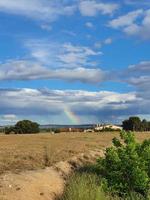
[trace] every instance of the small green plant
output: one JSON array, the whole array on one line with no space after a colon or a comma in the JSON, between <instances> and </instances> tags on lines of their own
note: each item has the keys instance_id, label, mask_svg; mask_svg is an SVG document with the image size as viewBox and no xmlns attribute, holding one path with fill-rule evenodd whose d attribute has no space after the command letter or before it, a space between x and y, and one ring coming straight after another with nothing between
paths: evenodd
<instances>
[{"instance_id":1,"label":"small green plant","mask_svg":"<svg viewBox=\"0 0 150 200\"><path fill-rule=\"evenodd\" d=\"M148 199L150 182L150 140L145 140L142 144L136 143L134 135L132 132L128 132L122 131L120 134L120 140L116 138L113 139L113 146L106 149L105 158L97 160L97 166L99 171L102 175L102 186L105 191L124 198L130 197L130 199L135 199L132 198L133 194L144 197L144 199Z\"/></svg>"},{"instance_id":2,"label":"small green plant","mask_svg":"<svg viewBox=\"0 0 150 200\"><path fill-rule=\"evenodd\" d=\"M100 184L100 180L98 175L94 174L89 174L85 173L81 174L79 173L75 173L70 179L62 198L59 199L62 200L105 200L107 199L101 189L99 185Z\"/></svg>"},{"instance_id":3,"label":"small green plant","mask_svg":"<svg viewBox=\"0 0 150 200\"><path fill-rule=\"evenodd\" d=\"M49 156L48 147L46 146L44 146L44 164L47 168L49 165Z\"/></svg>"}]
</instances>

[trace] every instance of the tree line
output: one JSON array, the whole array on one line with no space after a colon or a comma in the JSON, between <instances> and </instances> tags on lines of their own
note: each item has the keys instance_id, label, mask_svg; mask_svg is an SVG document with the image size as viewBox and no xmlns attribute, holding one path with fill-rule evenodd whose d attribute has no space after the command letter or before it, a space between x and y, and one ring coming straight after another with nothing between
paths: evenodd
<instances>
[{"instance_id":1,"label":"tree line","mask_svg":"<svg viewBox=\"0 0 150 200\"><path fill-rule=\"evenodd\" d=\"M141 120L139 117L135 116L136 117L131 117L128 119L123 121L122 126L123 124L123 129L127 131L150 131L150 121L148 121L145 119Z\"/></svg>"},{"instance_id":2,"label":"tree line","mask_svg":"<svg viewBox=\"0 0 150 200\"><path fill-rule=\"evenodd\" d=\"M30 121L31 120L21 120L23 121L18 121L15 125L10 127L6 127L4 130L5 134L12 134L10 133L17 134L26 134L39 133L40 131L40 127L38 123ZM140 118L135 116L136 117L130 117L130 118L123 121L122 124L123 129L127 131L150 131L150 121L148 121L145 119L141 120ZM54 131L55 133L59 133L60 131L60 129L58 129L58 131L51 130Z\"/></svg>"}]
</instances>

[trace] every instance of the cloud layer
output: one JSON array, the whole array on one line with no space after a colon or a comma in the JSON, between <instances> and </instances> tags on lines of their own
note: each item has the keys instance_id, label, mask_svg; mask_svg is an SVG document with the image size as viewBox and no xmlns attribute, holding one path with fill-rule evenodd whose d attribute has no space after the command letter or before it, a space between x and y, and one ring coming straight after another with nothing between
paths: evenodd
<instances>
[{"instance_id":1,"label":"cloud layer","mask_svg":"<svg viewBox=\"0 0 150 200\"><path fill-rule=\"evenodd\" d=\"M75 82L73 81L78 81L88 83L99 83L105 80L106 78L106 73L99 69L91 69L79 67L74 69L66 68L50 69L43 66L38 63L34 62L31 62L23 60L18 60L20 61L11 61L7 63L3 64L0 65L0 81L11 80L28 80L47 79L57 79L61 80Z\"/></svg>"},{"instance_id":2,"label":"cloud layer","mask_svg":"<svg viewBox=\"0 0 150 200\"><path fill-rule=\"evenodd\" d=\"M137 93L138 91L138 96L142 97L140 98L145 98L146 101L146 98L149 102L150 96L149 88L150 84L150 61L143 61L138 64L132 65L129 66L127 70L128 78L129 79L126 79L127 82L136 88Z\"/></svg>"},{"instance_id":3,"label":"cloud layer","mask_svg":"<svg viewBox=\"0 0 150 200\"><path fill-rule=\"evenodd\" d=\"M12 14L20 15L25 16L32 19L46 21L51 21L49 22L56 20L59 16L64 15L70 15L74 13L75 7L76 6L62 3L66 1L59 1L53 0L55 1L41 0L12 0L4 0L6 1L0 0L0 11Z\"/></svg>"},{"instance_id":4,"label":"cloud layer","mask_svg":"<svg viewBox=\"0 0 150 200\"><path fill-rule=\"evenodd\" d=\"M135 93L125 93L123 94L115 92L103 91L97 92L93 92L81 90L57 90L41 89L43 90L35 89L24 88L22 89L0 89L0 96L4 98L0 98L0 114L6 116L20 116L41 115L45 116L50 115L53 119L53 116L57 116L62 115L61 116L65 115L65 108L76 115L82 118L94 117L96 121L103 118L107 115L106 120L110 119L115 116L117 121L117 117L120 117L120 112L122 115L126 114L129 109L134 103L139 101Z\"/></svg>"},{"instance_id":5,"label":"cloud layer","mask_svg":"<svg viewBox=\"0 0 150 200\"><path fill-rule=\"evenodd\" d=\"M74 45L70 43L53 43L48 41L42 40L25 40L24 43L28 55L26 59L18 60L10 60L4 63L0 64L0 81L13 80L30 80L47 79L51 80L52 79L57 79L65 81L69 81L72 82L77 81L85 83L100 83L106 80L108 76L108 73L100 69L97 62L92 60L96 57L101 57L102 52L94 50L92 48L85 46Z\"/></svg>"},{"instance_id":6,"label":"cloud layer","mask_svg":"<svg viewBox=\"0 0 150 200\"><path fill-rule=\"evenodd\" d=\"M51 1L47 0L12 0L4 0L6 1L0 0L0 11L6 13L25 16L34 20L38 20L46 22L51 22L57 19L61 16L68 16L73 14L77 11L79 10L83 16L94 16L98 14L103 14L101 15L108 14L112 14L117 8L118 10L118 5L114 3L105 3L93 1L86 0L82 1L72 0L55 0Z\"/></svg>"}]
</instances>

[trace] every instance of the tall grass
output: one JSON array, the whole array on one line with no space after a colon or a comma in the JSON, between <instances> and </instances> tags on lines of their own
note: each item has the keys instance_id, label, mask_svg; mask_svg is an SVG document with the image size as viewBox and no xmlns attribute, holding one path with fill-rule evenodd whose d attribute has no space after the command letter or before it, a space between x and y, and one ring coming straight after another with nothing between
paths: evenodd
<instances>
[{"instance_id":1,"label":"tall grass","mask_svg":"<svg viewBox=\"0 0 150 200\"><path fill-rule=\"evenodd\" d=\"M133 193L128 196L124 198L119 197L115 196L111 196L111 194L107 194L107 195L103 192L100 185L101 185L101 181L99 176L93 173L87 171L82 173L80 172L75 172L71 177L69 180L63 195L59 200L146 200L146 199L139 195L135 193Z\"/></svg>"},{"instance_id":2,"label":"tall grass","mask_svg":"<svg viewBox=\"0 0 150 200\"><path fill-rule=\"evenodd\" d=\"M62 200L108 200L104 194L101 190L100 185L100 181L98 176L94 174L82 173L84 174L78 173L76 173L70 178L69 182L68 186L67 186L63 196L61 199Z\"/></svg>"}]
</instances>

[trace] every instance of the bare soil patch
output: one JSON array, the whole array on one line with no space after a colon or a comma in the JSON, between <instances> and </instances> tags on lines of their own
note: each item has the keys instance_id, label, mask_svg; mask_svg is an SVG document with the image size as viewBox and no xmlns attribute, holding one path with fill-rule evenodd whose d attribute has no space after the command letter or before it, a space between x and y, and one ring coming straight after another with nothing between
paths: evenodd
<instances>
[{"instance_id":1,"label":"bare soil patch","mask_svg":"<svg viewBox=\"0 0 150 200\"><path fill-rule=\"evenodd\" d=\"M0 200L11 200L9 199L16 200L53 200L62 195L65 185L66 180L70 173L76 169L83 166L87 163L91 163L94 162L98 155L103 157L103 151L91 151L86 154L88 155L82 153L77 156L75 156L71 159L66 161L63 161L59 162L53 166L42 170L28 171L17 174L11 173L6 174L1 176L0 179Z\"/></svg>"}]
</instances>

